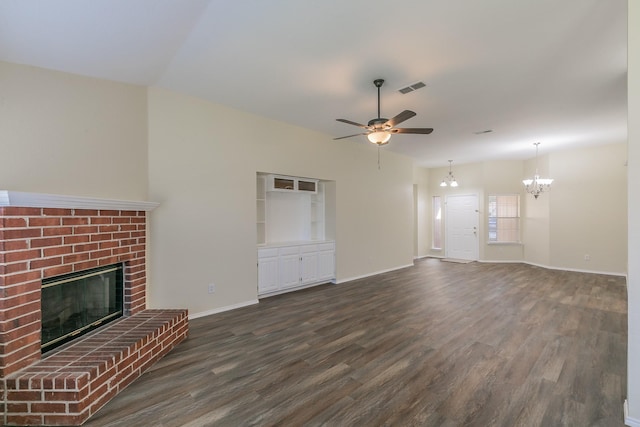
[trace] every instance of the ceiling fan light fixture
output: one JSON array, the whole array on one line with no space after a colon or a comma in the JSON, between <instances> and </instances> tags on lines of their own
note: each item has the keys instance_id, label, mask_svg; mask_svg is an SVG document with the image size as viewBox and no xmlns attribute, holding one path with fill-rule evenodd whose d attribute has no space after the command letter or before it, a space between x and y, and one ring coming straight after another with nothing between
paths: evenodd
<instances>
[{"instance_id":1,"label":"ceiling fan light fixture","mask_svg":"<svg viewBox=\"0 0 640 427\"><path fill-rule=\"evenodd\" d=\"M386 144L389 140L391 136L391 134L387 131L374 131L376 132L368 133L367 137L371 143L373 143L377 145L381 145Z\"/></svg>"}]
</instances>

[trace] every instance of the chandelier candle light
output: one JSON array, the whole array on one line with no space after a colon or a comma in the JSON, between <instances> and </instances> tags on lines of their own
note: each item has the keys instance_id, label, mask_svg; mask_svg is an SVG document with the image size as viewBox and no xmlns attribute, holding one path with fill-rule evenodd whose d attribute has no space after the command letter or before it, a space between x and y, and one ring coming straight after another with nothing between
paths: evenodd
<instances>
[{"instance_id":1,"label":"chandelier candle light","mask_svg":"<svg viewBox=\"0 0 640 427\"><path fill-rule=\"evenodd\" d=\"M531 194L537 199L540 194L544 191L548 191L554 179L544 178L540 178L538 171L538 147L541 143L537 142L534 144L536 148L536 156L535 160L536 166L535 173L532 179L527 179L523 180L523 183L527 192Z\"/></svg>"},{"instance_id":2,"label":"chandelier candle light","mask_svg":"<svg viewBox=\"0 0 640 427\"><path fill-rule=\"evenodd\" d=\"M440 185L442 187L446 187L448 186L455 187L459 186L452 172L451 168L452 160L448 160L449 164L449 171L448 173L442 181Z\"/></svg>"}]
</instances>

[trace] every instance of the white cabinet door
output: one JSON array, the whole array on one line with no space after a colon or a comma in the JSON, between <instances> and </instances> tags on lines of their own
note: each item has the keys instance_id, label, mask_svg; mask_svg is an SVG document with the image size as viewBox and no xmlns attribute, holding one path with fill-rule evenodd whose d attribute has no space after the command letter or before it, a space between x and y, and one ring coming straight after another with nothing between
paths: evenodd
<instances>
[{"instance_id":1,"label":"white cabinet door","mask_svg":"<svg viewBox=\"0 0 640 427\"><path fill-rule=\"evenodd\" d=\"M311 283L317 281L318 263L318 256L317 252L310 252L308 253L302 253L300 259L300 269L301 283L304 284Z\"/></svg>"},{"instance_id":2,"label":"white cabinet door","mask_svg":"<svg viewBox=\"0 0 640 427\"><path fill-rule=\"evenodd\" d=\"M259 294L277 290L279 285L278 280L278 257L271 257L267 258L258 258L258 290Z\"/></svg>"},{"instance_id":3,"label":"white cabinet door","mask_svg":"<svg viewBox=\"0 0 640 427\"><path fill-rule=\"evenodd\" d=\"M281 255L279 258L279 285L280 289L288 288L297 286L300 284L299 265L300 265L299 254L293 255Z\"/></svg>"},{"instance_id":4,"label":"white cabinet door","mask_svg":"<svg viewBox=\"0 0 640 427\"><path fill-rule=\"evenodd\" d=\"M335 278L335 252L332 250L328 251L322 251L318 253L318 280L330 280Z\"/></svg>"}]
</instances>

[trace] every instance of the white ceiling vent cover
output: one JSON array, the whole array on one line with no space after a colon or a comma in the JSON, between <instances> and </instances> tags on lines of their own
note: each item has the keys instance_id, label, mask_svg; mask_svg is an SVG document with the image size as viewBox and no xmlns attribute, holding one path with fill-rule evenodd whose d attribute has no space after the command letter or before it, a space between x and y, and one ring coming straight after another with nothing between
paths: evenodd
<instances>
[{"instance_id":1,"label":"white ceiling vent cover","mask_svg":"<svg viewBox=\"0 0 640 427\"><path fill-rule=\"evenodd\" d=\"M414 83L400 89L398 91L403 94L407 94L408 93L422 88L426 86L427 85L423 82L419 81L419 82Z\"/></svg>"}]
</instances>

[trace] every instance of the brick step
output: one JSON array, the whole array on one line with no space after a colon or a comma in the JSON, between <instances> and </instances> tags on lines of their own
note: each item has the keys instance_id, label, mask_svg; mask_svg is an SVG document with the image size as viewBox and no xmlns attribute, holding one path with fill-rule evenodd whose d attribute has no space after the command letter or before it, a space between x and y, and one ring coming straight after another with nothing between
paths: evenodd
<instances>
[{"instance_id":1,"label":"brick step","mask_svg":"<svg viewBox=\"0 0 640 427\"><path fill-rule=\"evenodd\" d=\"M149 309L121 319L26 368L6 377L6 400L5 425L80 425L179 343L188 336L187 310L161 310Z\"/></svg>"}]
</instances>

